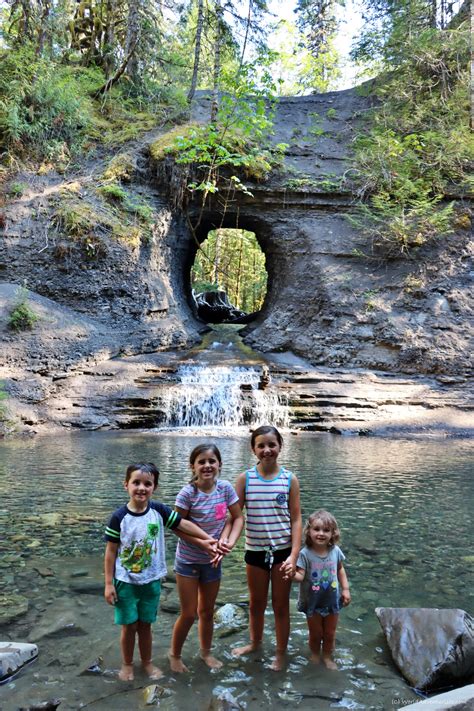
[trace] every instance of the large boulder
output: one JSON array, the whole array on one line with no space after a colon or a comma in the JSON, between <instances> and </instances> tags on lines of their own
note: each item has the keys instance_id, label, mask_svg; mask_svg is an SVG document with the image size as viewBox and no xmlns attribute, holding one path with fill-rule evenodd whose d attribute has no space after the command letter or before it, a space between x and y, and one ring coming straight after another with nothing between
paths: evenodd
<instances>
[{"instance_id":1,"label":"large boulder","mask_svg":"<svg viewBox=\"0 0 474 711\"><path fill-rule=\"evenodd\" d=\"M439 711L471 711L474 707L474 684L472 684L458 689L432 697L423 701L408 705L409 711Z\"/></svg>"},{"instance_id":2,"label":"large boulder","mask_svg":"<svg viewBox=\"0 0 474 711\"><path fill-rule=\"evenodd\" d=\"M376 608L375 611L387 640L394 662L411 685L419 689L433 689L460 684L471 679L474 675L474 619L462 609L412 608Z\"/></svg>"},{"instance_id":3,"label":"large boulder","mask_svg":"<svg viewBox=\"0 0 474 711\"><path fill-rule=\"evenodd\" d=\"M34 661L38 655L38 648L35 644L27 643L19 643L8 641L0 641L0 684L5 683L14 677L25 665Z\"/></svg>"}]
</instances>

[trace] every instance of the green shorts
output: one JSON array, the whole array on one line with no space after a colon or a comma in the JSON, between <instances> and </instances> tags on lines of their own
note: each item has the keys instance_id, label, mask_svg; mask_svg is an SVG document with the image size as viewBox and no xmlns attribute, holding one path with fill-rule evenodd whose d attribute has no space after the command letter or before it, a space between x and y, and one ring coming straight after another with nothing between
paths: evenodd
<instances>
[{"instance_id":1,"label":"green shorts","mask_svg":"<svg viewBox=\"0 0 474 711\"><path fill-rule=\"evenodd\" d=\"M138 621L146 623L152 623L156 620L161 590L161 582L158 580L142 585L136 585L114 579L114 584L117 595L117 600L114 607L114 624L125 625L133 624Z\"/></svg>"}]
</instances>

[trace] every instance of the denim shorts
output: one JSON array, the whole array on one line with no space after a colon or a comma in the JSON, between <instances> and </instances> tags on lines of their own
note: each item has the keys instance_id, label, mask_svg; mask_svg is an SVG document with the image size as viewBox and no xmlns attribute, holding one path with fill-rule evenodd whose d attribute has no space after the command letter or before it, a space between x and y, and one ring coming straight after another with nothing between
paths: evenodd
<instances>
[{"instance_id":1,"label":"denim shorts","mask_svg":"<svg viewBox=\"0 0 474 711\"><path fill-rule=\"evenodd\" d=\"M175 559L174 572L178 575L197 579L203 583L208 583L220 580L222 575L221 566L221 562L214 568L211 563L185 563Z\"/></svg>"},{"instance_id":2,"label":"denim shorts","mask_svg":"<svg viewBox=\"0 0 474 711\"><path fill-rule=\"evenodd\" d=\"M117 600L114 607L114 624L125 625L133 624L138 621L151 624L156 620L161 591L161 585L160 580L153 581L143 585L132 584L114 579L114 584L117 595Z\"/></svg>"}]
</instances>

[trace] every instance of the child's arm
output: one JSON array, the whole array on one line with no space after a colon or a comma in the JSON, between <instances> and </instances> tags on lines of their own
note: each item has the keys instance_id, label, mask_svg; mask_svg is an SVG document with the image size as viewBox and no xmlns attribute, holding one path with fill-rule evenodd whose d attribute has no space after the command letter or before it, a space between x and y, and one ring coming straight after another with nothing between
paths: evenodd
<instances>
[{"instance_id":1,"label":"child's arm","mask_svg":"<svg viewBox=\"0 0 474 711\"><path fill-rule=\"evenodd\" d=\"M243 528L244 520L240 504L237 502L228 507L230 515L227 520L225 526L218 542L218 552L224 555L230 552L239 538Z\"/></svg>"},{"instance_id":2,"label":"child's arm","mask_svg":"<svg viewBox=\"0 0 474 711\"><path fill-rule=\"evenodd\" d=\"M188 542L198 546L204 550L212 557L216 554L217 541L211 537L197 525L183 517L180 522L177 528L173 529L173 532ZM178 513L183 516L187 515L188 512L178 507L176 509Z\"/></svg>"},{"instance_id":3,"label":"child's arm","mask_svg":"<svg viewBox=\"0 0 474 711\"><path fill-rule=\"evenodd\" d=\"M293 578L296 570L296 564L301 547L302 529L300 497L300 489L298 479L292 475L289 499L289 504L291 524L291 552L289 557L282 564L281 569L285 578Z\"/></svg>"},{"instance_id":4,"label":"child's arm","mask_svg":"<svg viewBox=\"0 0 474 711\"><path fill-rule=\"evenodd\" d=\"M240 508L243 509L245 505L245 490L246 476L245 472L238 475L236 480L234 488L239 499Z\"/></svg>"},{"instance_id":5,"label":"child's arm","mask_svg":"<svg viewBox=\"0 0 474 711\"><path fill-rule=\"evenodd\" d=\"M339 562L338 571L338 578L339 584L341 588L341 595L343 606L349 605L351 601L351 597L350 592L347 575L344 568L343 564Z\"/></svg>"},{"instance_id":6,"label":"child's arm","mask_svg":"<svg viewBox=\"0 0 474 711\"><path fill-rule=\"evenodd\" d=\"M107 541L104 559L104 567L105 585L104 596L108 604L114 605L117 599L117 595L113 581L118 548L118 543Z\"/></svg>"},{"instance_id":7,"label":"child's arm","mask_svg":"<svg viewBox=\"0 0 474 711\"><path fill-rule=\"evenodd\" d=\"M303 582L303 581L305 577L305 569L303 568L297 567L296 570L295 574L293 579L298 582Z\"/></svg>"}]
</instances>

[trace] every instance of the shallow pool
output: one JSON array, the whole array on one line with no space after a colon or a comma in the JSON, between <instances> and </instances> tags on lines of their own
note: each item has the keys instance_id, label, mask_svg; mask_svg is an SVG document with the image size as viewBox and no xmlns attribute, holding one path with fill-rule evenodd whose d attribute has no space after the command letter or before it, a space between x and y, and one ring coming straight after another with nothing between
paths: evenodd
<instances>
[{"instance_id":1,"label":"shallow pool","mask_svg":"<svg viewBox=\"0 0 474 711\"><path fill-rule=\"evenodd\" d=\"M300 477L304 517L319 506L331 510L339 521L353 601L340 615L336 656L340 670L334 673L307 663L306 622L296 610L297 585L293 589L292 618L288 669L277 675L267 668L274 642L271 612L268 611L264 653L235 662L228 651L246 638L246 631L216 639L216 652L226 663L219 673L210 673L196 657L197 636L193 630L183 652L191 674L175 679L169 673L165 657L175 613L163 610L154 630L155 660L166 673L160 688L159 708L208 710L213 695L229 693L249 709L294 707L323 710L333 708L370 709L396 708L418 699L391 663L374 611L375 606L458 607L473 612L472 560L466 547L473 538L472 514L474 457L473 443L465 440L395 440L286 434L281 461ZM253 460L246 435L223 433L213 438L197 433L83 433L3 442L0 446L0 567L3 589L29 598L29 612L0 629L0 638L38 643L41 657L13 682L0 688L0 705L5 711L52 698L63 699L59 709L116 709L145 708L144 688L150 684L138 674L132 686L118 682L112 673L119 665L118 630L112 625L112 612L102 599L102 531L111 511L125 501L122 484L125 467L132 461L155 461L161 472L158 498L171 505L179 488L188 480L187 458L194 445L212 438L221 449L224 462L222 476L232 481ZM226 562L219 602L247 603L242 540ZM177 599L172 581L164 589L170 610ZM170 571L176 539L170 533L167 544ZM98 657L102 658L96 673L86 671Z\"/></svg>"}]
</instances>

